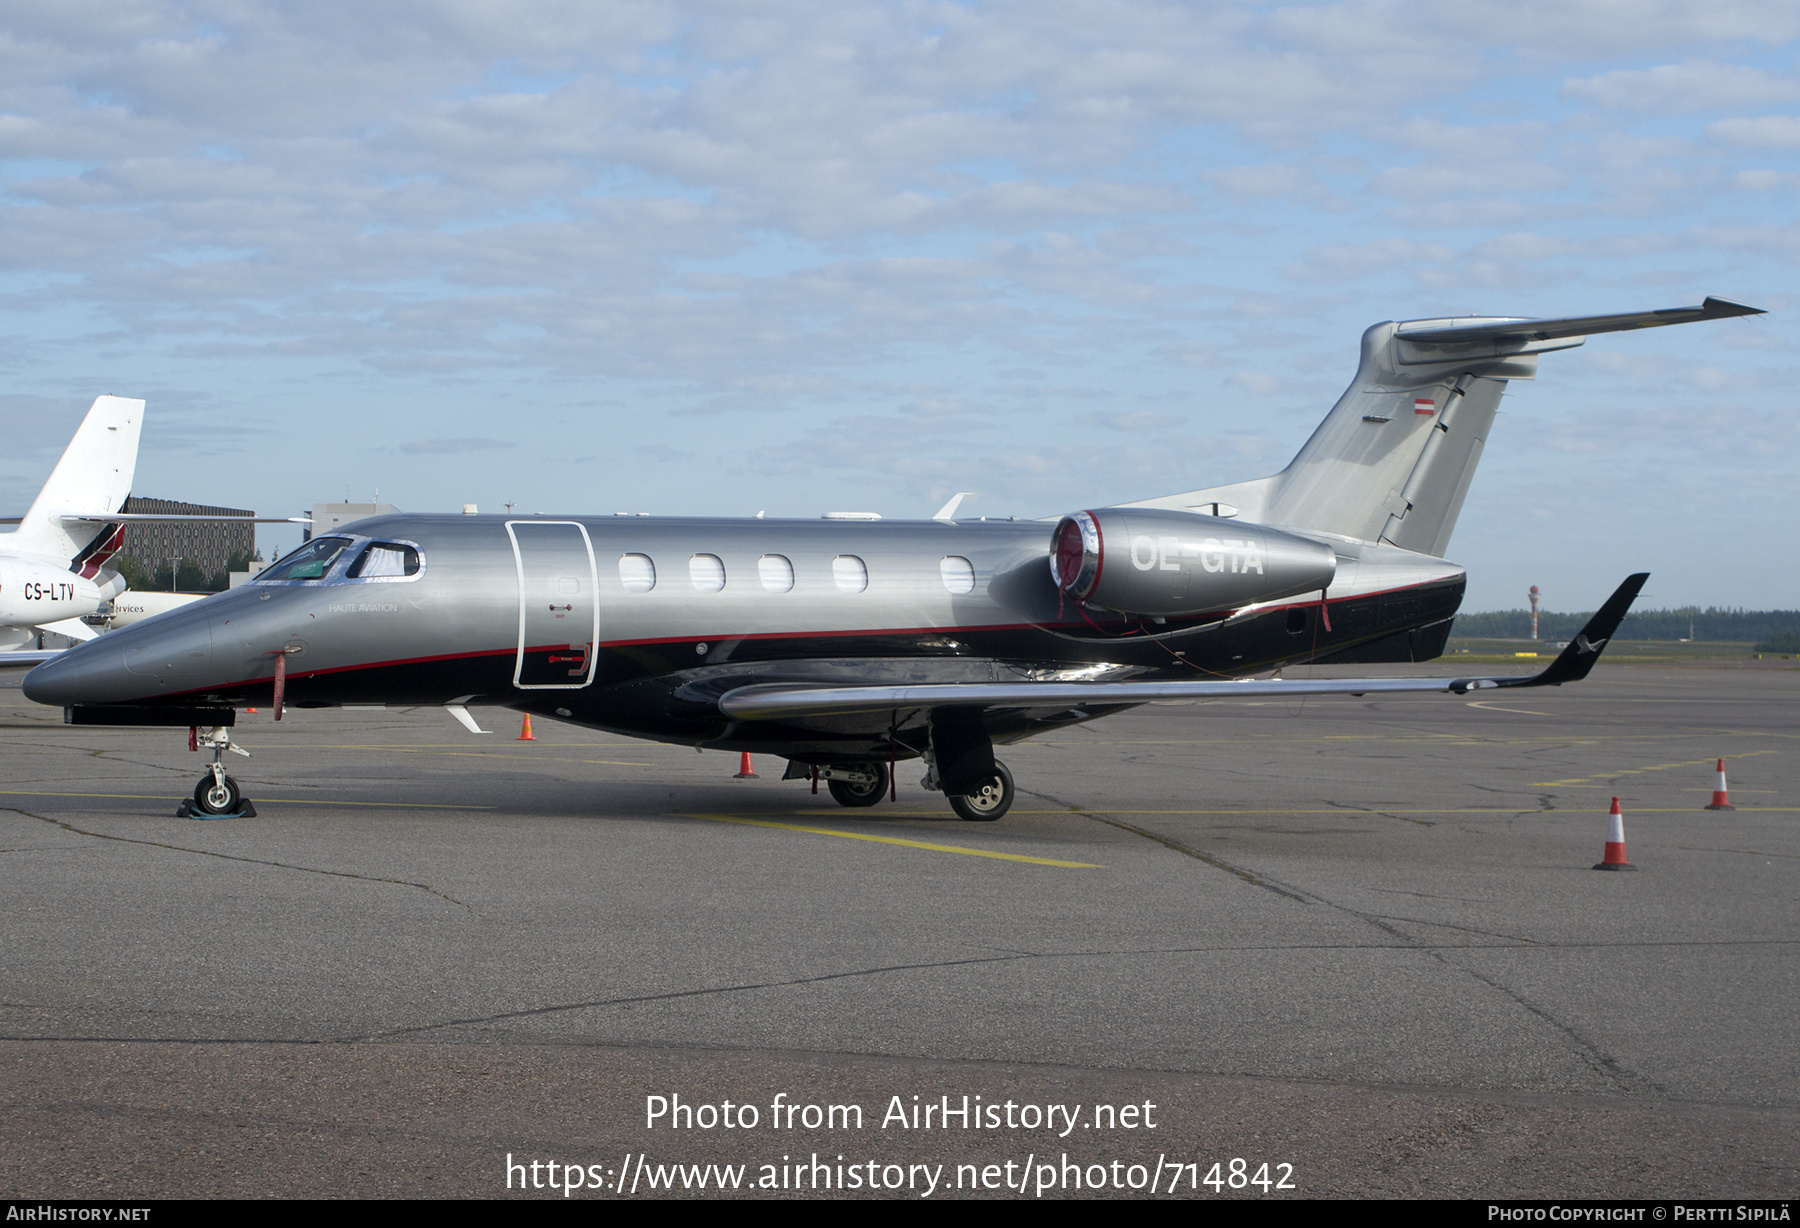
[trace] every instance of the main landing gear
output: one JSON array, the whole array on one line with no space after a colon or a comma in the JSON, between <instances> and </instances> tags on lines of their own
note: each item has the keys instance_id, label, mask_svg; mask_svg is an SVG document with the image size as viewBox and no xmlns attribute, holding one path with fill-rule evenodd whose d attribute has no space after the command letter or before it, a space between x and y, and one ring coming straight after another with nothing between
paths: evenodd
<instances>
[{"instance_id":1,"label":"main landing gear","mask_svg":"<svg viewBox=\"0 0 1800 1228\"><path fill-rule=\"evenodd\" d=\"M835 767L818 769L820 776L826 778L830 794L840 805L856 808L869 807L877 804L889 790L890 777L887 766L878 762L862 762Z\"/></svg>"},{"instance_id":2,"label":"main landing gear","mask_svg":"<svg viewBox=\"0 0 1800 1228\"><path fill-rule=\"evenodd\" d=\"M1011 772L997 760L994 765L997 773L976 792L966 795L950 795L948 799L953 810L960 818L969 821L994 821L1006 814L1015 799L1015 788Z\"/></svg>"},{"instance_id":3,"label":"main landing gear","mask_svg":"<svg viewBox=\"0 0 1800 1228\"><path fill-rule=\"evenodd\" d=\"M205 749L212 751L212 761L206 774L201 777L194 789L192 802L184 801L177 808L176 817L206 819L255 817L257 813L252 803L243 797L239 784L223 770L222 754L227 751L247 757L250 752L232 743L229 727L195 727L190 729L190 750Z\"/></svg>"},{"instance_id":4,"label":"main landing gear","mask_svg":"<svg viewBox=\"0 0 1800 1228\"><path fill-rule=\"evenodd\" d=\"M890 778L888 766L875 761L813 766L792 761L784 779L812 779L825 781L832 799L845 807L858 808L874 806L889 792ZM1005 765L995 761L993 775L976 790L966 795L946 795L951 807L960 818L969 821L994 821L1005 815L1013 803L1016 794L1013 777ZM928 773L919 783L930 791L942 791L934 764L928 763Z\"/></svg>"}]
</instances>

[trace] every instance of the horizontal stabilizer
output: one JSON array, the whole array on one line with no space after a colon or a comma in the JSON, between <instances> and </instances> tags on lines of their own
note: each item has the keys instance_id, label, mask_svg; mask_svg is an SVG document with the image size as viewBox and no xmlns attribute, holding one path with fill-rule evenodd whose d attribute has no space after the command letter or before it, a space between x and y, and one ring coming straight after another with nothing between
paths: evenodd
<instances>
[{"instance_id":1,"label":"horizontal stabilizer","mask_svg":"<svg viewBox=\"0 0 1800 1228\"><path fill-rule=\"evenodd\" d=\"M55 518L66 523L122 523L129 522L172 523L195 522L218 523L272 523L311 523L310 517L288 517L264 518L249 516L234 516L131 513L114 513L102 515L59 513Z\"/></svg>"},{"instance_id":2,"label":"horizontal stabilizer","mask_svg":"<svg viewBox=\"0 0 1800 1228\"><path fill-rule=\"evenodd\" d=\"M1436 345L1463 345L1486 341L1497 343L1543 341L1758 314L1764 314L1763 310L1708 296L1700 306L1600 316L1472 322L1468 325L1414 330L1401 325L1396 334L1397 339L1415 344Z\"/></svg>"},{"instance_id":3,"label":"horizontal stabilizer","mask_svg":"<svg viewBox=\"0 0 1800 1228\"><path fill-rule=\"evenodd\" d=\"M1542 355L1582 346L1590 335L1763 314L1759 309L1709 296L1698 306L1605 315L1544 319L1468 316L1381 322L1364 331L1356 378L1286 468L1268 477L1138 501L1124 506L1187 511L1267 525L1274 528L1389 545L1443 559L1510 381L1535 379Z\"/></svg>"},{"instance_id":4,"label":"horizontal stabilizer","mask_svg":"<svg viewBox=\"0 0 1800 1228\"><path fill-rule=\"evenodd\" d=\"M981 683L817 687L791 684L756 684L733 690L717 701L724 714L736 720L780 720L949 707L988 709L1060 708L1129 705L1156 701L1335 694L1456 693L1501 687L1558 685L1586 678L1649 575L1641 572L1628 578L1588 623L1573 643L1545 670L1536 675L1423 679L1242 679L1233 681Z\"/></svg>"}]
</instances>

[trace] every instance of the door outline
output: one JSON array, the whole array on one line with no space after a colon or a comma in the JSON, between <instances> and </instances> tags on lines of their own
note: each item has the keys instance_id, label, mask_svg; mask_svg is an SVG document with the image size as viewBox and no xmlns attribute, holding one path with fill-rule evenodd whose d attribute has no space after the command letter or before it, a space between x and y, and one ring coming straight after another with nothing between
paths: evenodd
<instances>
[{"instance_id":1,"label":"door outline","mask_svg":"<svg viewBox=\"0 0 1800 1228\"><path fill-rule=\"evenodd\" d=\"M597 651L600 609L596 562L591 539L584 525L578 521L529 519L524 521L509 520L505 524L513 550L518 588L518 636L513 683L514 689L581 689L591 684L597 667ZM532 526L568 526L576 528L580 535L587 557L589 581L593 604L593 617L587 644L585 674L579 681L525 684L521 680L526 648L526 621L527 589L522 554L515 527L520 524Z\"/></svg>"}]
</instances>

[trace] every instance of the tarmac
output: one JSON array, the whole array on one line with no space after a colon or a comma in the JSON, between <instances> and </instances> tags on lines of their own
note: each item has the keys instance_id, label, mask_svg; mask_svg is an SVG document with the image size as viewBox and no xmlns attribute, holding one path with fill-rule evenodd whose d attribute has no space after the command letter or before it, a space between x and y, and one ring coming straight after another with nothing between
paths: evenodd
<instances>
[{"instance_id":1,"label":"tarmac","mask_svg":"<svg viewBox=\"0 0 1800 1228\"><path fill-rule=\"evenodd\" d=\"M1000 750L1021 791L1001 822L964 823L903 764L897 801L849 811L759 758L760 780L734 780L738 759L536 721L536 741L519 741L516 713L474 708L489 735L475 736L435 708L244 715L234 735L254 756L230 760L258 817L204 822L173 817L202 768L181 730L69 728L0 675L0 903L6 955L0 962L0 1190L21 1198L368 1196L565 1197L547 1178L589 1197L738 1196L1105 1197L1789 1198L1800 1184L1800 668L1606 666L1582 685L1526 692L1152 705ZM1635 873L1595 873L1616 794ZM1736 809L1706 811L1721 756Z\"/></svg>"}]
</instances>

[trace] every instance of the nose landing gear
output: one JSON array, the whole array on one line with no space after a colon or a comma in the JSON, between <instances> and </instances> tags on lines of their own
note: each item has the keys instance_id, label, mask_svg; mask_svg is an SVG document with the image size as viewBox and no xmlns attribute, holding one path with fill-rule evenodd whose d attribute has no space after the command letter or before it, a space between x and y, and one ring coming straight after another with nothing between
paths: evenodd
<instances>
[{"instance_id":1,"label":"nose landing gear","mask_svg":"<svg viewBox=\"0 0 1800 1228\"><path fill-rule=\"evenodd\" d=\"M196 784L191 802L184 800L178 807L175 817L202 819L240 818L256 817L254 804L243 797L239 784L223 770L222 755L226 750L249 758L251 752L231 742L229 728L225 726L211 727L194 727L190 729L190 750L198 750L204 747L212 751L212 761L207 772Z\"/></svg>"}]
</instances>

